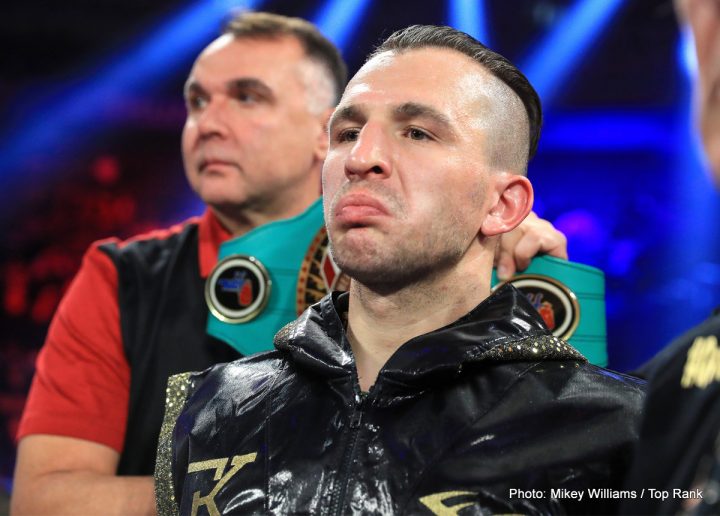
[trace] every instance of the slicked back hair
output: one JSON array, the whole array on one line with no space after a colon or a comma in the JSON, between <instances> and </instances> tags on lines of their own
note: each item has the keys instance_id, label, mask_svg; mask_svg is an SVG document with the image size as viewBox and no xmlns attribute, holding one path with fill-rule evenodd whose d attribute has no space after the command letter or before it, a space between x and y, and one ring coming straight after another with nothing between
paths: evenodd
<instances>
[{"instance_id":1,"label":"slicked back hair","mask_svg":"<svg viewBox=\"0 0 720 516\"><path fill-rule=\"evenodd\" d=\"M401 52L414 49L431 48L451 49L459 52L469 57L481 65L494 76L505 84L517 95L524 105L529 125L527 161L533 157L537 149L542 122L542 111L540 99L536 91L522 72L506 58L482 44L470 35L447 26L414 25L407 28L394 32L370 54L367 61L385 52Z\"/></svg>"},{"instance_id":2,"label":"slicked back hair","mask_svg":"<svg viewBox=\"0 0 720 516\"><path fill-rule=\"evenodd\" d=\"M347 82L347 67L335 45L326 38L312 23L297 17L290 17L262 12L244 12L229 20L223 31L224 34L231 34L236 38L277 39L283 37L293 37L301 44L308 58L320 64L328 74L332 82L334 97L334 106L338 103Z\"/></svg>"}]
</instances>

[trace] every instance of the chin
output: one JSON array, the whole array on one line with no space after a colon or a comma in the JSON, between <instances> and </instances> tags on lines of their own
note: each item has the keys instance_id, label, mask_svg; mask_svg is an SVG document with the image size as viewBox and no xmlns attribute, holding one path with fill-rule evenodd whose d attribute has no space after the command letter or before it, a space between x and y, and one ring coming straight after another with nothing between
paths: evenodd
<instances>
[{"instance_id":1,"label":"chin","mask_svg":"<svg viewBox=\"0 0 720 516\"><path fill-rule=\"evenodd\" d=\"M223 210L242 208L246 203L244 198L237 198L224 195L202 195L200 196L204 203L215 208Z\"/></svg>"},{"instance_id":2,"label":"chin","mask_svg":"<svg viewBox=\"0 0 720 516\"><path fill-rule=\"evenodd\" d=\"M365 286L372 286L381 283L388 283L388 278L386 273L387 269L370 265L366 263L346 263L342 265L338 265L344 274L345 274L353 280Z\"/></svg>"},{"instance_id":3,"label":"chin","mask_svg":"<svg viewBox=\"0 0 720 516\"><path fill-rule=\"evenodd\" d=\"M386 255L386 253L370 252L366 249L352 248L347 247L340 253L333 252L332 256L339 268L352 279L366 286L375 287L383 286L387 289L394 290L396 285L406 280L408 269L403 262L396 257Z\"/></svg>"},{"instance_id":4,"label":"chin","mask_svg":"<svg viewBox=\"0 0 720 516\"><path fill-rule=\"evenodd\" d=\"M361 277L363 278L370 274L376 268L370 263L369 254L366 250L353 246L343 245L341 247L333 246L332 241L330 244L330 253L337 266L347 275L362 282Z\"/></svg>"},{"instance_id":5,"label":"chin","mask_svg":"<svg viewBox=\"0 0 720 516\"><path fill-rule=\"evenodd\" d=\"M196 191L199 197L207 204L216 207L238 207L244 205L248 199L244 192L239 192L235 185L229 185L226 183L222 185L216 183L220 182L215 182L216 184L209 185L205 184L200 186Z\"/></svg>"}]
</instances>

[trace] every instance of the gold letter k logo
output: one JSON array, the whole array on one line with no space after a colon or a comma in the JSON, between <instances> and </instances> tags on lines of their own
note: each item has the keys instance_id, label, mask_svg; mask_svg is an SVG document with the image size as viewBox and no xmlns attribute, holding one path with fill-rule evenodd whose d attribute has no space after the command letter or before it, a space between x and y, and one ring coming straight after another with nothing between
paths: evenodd
<instances>
[{"instance_id":1,"label":"gold letter k logo","mask_svg":"<svg viewBox=\"0 0 720 516\"><path fill-rule=\"evenodd\" d=\"M240 456L233 456L230 468L224 476L221 475L228 462L228 458L223 458L190 463L188 467L188 473L193 473L208 470L215 470L214 479L216 482L215 486L206 496L200 496L200 490L193 493L191 516L196 516L200 507L205 505L210 516L221 516L215 502L214 498L222 487L243 467L247 464L255 461L257 453L252 453Z\"/></svg>"}]
</instances>

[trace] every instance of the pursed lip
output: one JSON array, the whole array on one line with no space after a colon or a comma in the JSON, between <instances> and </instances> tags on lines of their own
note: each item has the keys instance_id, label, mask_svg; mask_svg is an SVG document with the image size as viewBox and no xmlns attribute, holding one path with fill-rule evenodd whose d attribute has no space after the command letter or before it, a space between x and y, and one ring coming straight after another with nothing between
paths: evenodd
<instances>
[{"instance_id":1,"label":"pursed lip","mask_svg":"<svg viewBox=\"0 0 720 516\"><path fill-rule=\"evenodd\" d=\"M224 167L233 167L237 168L237 165L233 161L216 158L204 158L199 161L198 166L198 170L201 172L206 169L211 168L215 166Z\"/></svg>"},{"instance_id":2,"label":"pursed lip","mask_svg":"<svg viewBox=\"0 0 720 516\"><path fill-rule=\"evenodd\" d=\"M360 223L369 217L373 217L389 215L389 211L382 202L371 196L363 193L352 193L344 195L335 206L334 215L341 222L352 224Z\"/></svg>"}]
</instances>

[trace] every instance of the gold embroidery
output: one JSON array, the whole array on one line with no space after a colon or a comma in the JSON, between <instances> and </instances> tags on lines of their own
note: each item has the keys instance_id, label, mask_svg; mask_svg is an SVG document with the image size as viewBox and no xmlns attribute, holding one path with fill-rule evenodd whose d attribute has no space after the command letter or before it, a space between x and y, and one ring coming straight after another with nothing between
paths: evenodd
<instances>
[{"instance_id":1,"label":"gold embroidery","mask_svg":"<svg viewBox=\"0 0 720 516\"><path fill-rule=\"evenodd\" d=\"M222 472L225 468L229 458L222 458L220 459L215 459L203 461L195 462L189 464L187 472L189 473L193 473L206 470L215 469L214 481L217 481L221 479Z\"/></svg>"},{"instance_id":2,"label":"gold embroidery","mask_svg":"<svg viewBox=\"0 0 720 516\"><path fill-rule=\"evenodd\" d=\"M562 340L552 335L541 335L528 337L506 344L500 344L482 353L479 357L491 360L505 361L514 360L529 360L533 361L542 360L578 360L582 362L587 362L587 359L577 350Z\"/></svg>"},{"instance_id":3,"label":"gold embroidery","mask_svg":"<svg viewBox=\"0 0 720 516\"><path fill-rule=\"evenodd\" d=\"M342 272L332 260L328 251L328 241L327 232L324 226L317 233L309 247L303 260L298 277L296 292L296 310L299 317L307 307L319 301L327 294L335 290L349 291L350 278Z\"/></svg>"},{"instance_id":4,"label":"gold embroidery","mask_svg":"<svg viewBox=\"0 0 720 516\"><path fill-rule=\"evenodd\" d=\"M680 385L684 388L698 387L702 389L706 388L711 382L720 380L720 351L716 335L705 336L697 337L688 352Z\"/></svg>"},{"instance_id":5,"label":"gold embroidery","mask_svg":"<svg viewBox=\"0 0 720 516\"><path fill-rule=\"evenodd\" d=\"M232 457L231 467L224 476L221 476L229 458L224 458L195 462L189 464L187 472L192 473L208 470L216 470L213 478L216 482L215 486L206 496L201 496L199 491L194 492L192 501L191 516L196 516L200 507L205 505L210 516L220 516L220 513L215 503L214 498L223 486L243 467L247 464L255 461L258 453L252 453L244 455Z\"/></svg>"},{"instance_id":6,"label":"gold embroidery","mask_svg":"<svg viewBox=\"0 0 720 516\"><path fill-rule=\"evenodd\" d=\"M188 392L190 373L175 374L169 378L166 393L166 409L159 437L155 470L154 474L155 480L155 491L157 511L160 516L173 516L179 513L174 494L171 466L172 456L172 436L176 421L183 407Z\"/></svg>"},{"instance_id":7,"label":"gold embroidery","mask_svg":"<svg viewBox=\"0 0 720 516\"><path fill-rule=\"evenodd\" d=\"M464 501L451 506L445 505L443 502L448 499L460 496L475 496L477 493L466 491L447 491L425 496L418 500L437 516L456 516L461 509L473 505L474 501Z\"/></svg>"}]
</instances>

